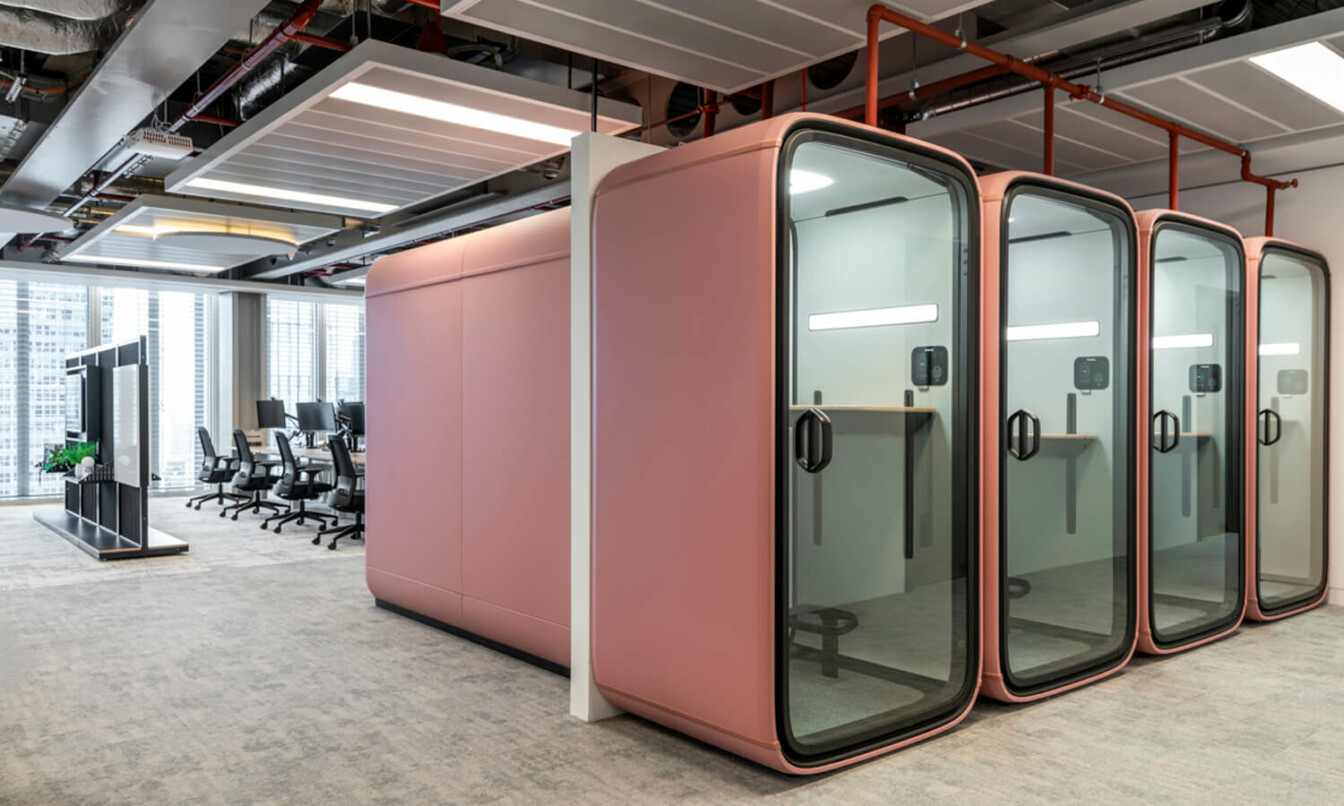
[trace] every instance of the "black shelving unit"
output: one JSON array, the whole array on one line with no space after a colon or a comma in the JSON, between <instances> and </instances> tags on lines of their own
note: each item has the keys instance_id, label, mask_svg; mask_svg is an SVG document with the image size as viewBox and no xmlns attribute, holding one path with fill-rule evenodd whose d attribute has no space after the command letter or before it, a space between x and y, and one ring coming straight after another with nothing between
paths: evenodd
<instances>
[{"instance_id":1,"label":"black shelving unit","mask_svg":"<svg viewBox=\"0 0 1344 806\"><path fill-rule=\"evenodd\" d=\"M149 526L150 449L149 380L146 337L141 337L136 341L93 349L67 356L67 370L83 368L87 379L83 393L84 441L98 441L97 463L102 467L87 479L79 480L72 474L65 476L64 506L44 507L33 513L36 520L90 554L104 560L134 558L187 552L189 543ZM134 411L117 411L126 402L117 398L120 385L123 399L134 393ZM118 434L134 450L118 452Z\"/></svg>"}]
</instances>

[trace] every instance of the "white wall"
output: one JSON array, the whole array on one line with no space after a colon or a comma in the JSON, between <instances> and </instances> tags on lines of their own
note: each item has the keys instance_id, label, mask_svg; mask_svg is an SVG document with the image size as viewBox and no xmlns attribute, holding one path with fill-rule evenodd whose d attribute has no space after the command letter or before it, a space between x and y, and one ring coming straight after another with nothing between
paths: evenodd
<instances>
[{"instance_id":1,"label":"white wall","mask_svg":"<svg viewBox=\"0 0 1344 806\"><path fill-rule=\"evenodd\" d=\"M1275 236L1299 243L1322 253L1334 270L1331 305L1336 319L1331 338L1331 419L1329 479L1328 499L1331 512L1330 547L1330 603L1344 605L1344 364L1344 324L1338 320L1344 307L1344 222L1344 164L1294 174L1301 184L1298 188L1278 193L1276 199ZM1227 223L1247 237L1263 235L1265 194L1263 188L1243 182L1180 191L1181 210ZM1167 206L1163 194L1130 199L1136 210Z\"/></svg>"}]
</instances>

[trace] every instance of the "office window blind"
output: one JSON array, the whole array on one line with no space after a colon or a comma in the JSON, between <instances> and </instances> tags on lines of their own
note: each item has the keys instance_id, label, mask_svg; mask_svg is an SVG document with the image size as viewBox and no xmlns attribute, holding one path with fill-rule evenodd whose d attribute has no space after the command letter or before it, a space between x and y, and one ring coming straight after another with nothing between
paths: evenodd
<instances>
[{"instance_id":1,"label":"office window blind","mask_svg":"<svg viewBox=\"0 0 1344 806\"><path fill-rule=\"evenodd\" d=\"M284 400L286 412L295 413L297 403L312 401L318 397L317 370L317 304L267 296L267 348L268 396Z\"/></svg>"},{"instance_id":2,"label":"office window blind","mask_svg":"<svg viewBox=\"0 0 1344 806\"><path fill-rule=\"evenodd\" d=\"M161 477L163 486L187 486L195 483L195 473L202 459L195 428L211 423L215 375L212 364L214 329L214 300L211 296L186 292L118 288L99 290L101 337L103 344L117 344L146 336L150 361L151 469Z\"/></svg>"},{"instance_id":3,"label":"office window blind","mask_svg":"<svg viewBox=\"0 0 1344 806\"><path fill-rule=\"evenodd\" d=\"M325 399L331 401L363 401L365 385L365 307L361 304L324 304L323 309L325 347L324 351L325 365Z\"/></svg>"},{"instance_id":4,"label":"office window blind","mask_svg":"<svg viewBox=\"0 0 1344 806\"><path fill-rule=\"evenodd\" d=\"M34 466L43 459L46 446L63 442L65 431L63 396L66 354L86 349L88 340L88 290L85 286L5 280L0 281L0 497L59 495L63 492L59 474L43 474Z\"/></svg>"}]
</instances>

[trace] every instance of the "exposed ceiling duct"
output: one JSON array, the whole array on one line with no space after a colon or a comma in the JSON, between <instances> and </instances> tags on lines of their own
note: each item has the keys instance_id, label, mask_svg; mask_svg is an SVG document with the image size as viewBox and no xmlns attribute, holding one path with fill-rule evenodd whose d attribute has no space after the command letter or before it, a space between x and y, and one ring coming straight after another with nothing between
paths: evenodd
<instances>
[{"instance_id":1,"label":"exposed ceiling duct","mask_svg":"<svg viewBox=\"0 0 1344 806\"><path fill-rule=\"evenodd\" d=\"M16 8L7 3L0 4L0 45L51 55L65 55L83 53L103 49L117 38L129 16L140 3L133 0L123 0L115 5L119 7L109 16L91 19L75 18L22 8Z\"/></svg>"},{"instance_id":2,"label":"exposed ceiling duct","mask_svg":"<svg viewBox=\"0 0 1344 806\"><path fill-rule=\"evenodd\" d=\"M100 20L118 13L132 11L143 3L143 0L0 0L0 6L42 12L50 15L79 20Z\"/></svg>"}]
</instances>

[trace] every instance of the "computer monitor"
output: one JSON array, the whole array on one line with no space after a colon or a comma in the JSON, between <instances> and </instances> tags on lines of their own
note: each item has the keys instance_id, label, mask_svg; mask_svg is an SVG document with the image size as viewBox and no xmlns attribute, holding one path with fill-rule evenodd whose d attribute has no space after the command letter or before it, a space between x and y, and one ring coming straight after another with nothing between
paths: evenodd
<instances>
[{"instance_id":1,"label":"computer monitor","mask_svg":"<svg viewBox=\"0 0 1344 806\"><path fill-rule=\"evenodd\" d=\"M284 404L282 400L269 399L256 401L258 422L258 427L264 429L284 429L286 425L286 414L284 408Z\"/></svg>"},{"instance_id":2,"label":"computer monitor","mask_svg":"<svg viewBox=\"0 0 1344 806\"><path fill-rule=\"evenodd\" d=\"M365 403L357 401L353 402L343 401L339 408L339 416L349 421L349 425L351 436L365 436Z\"/></svg>"},{"instance_id":3,"label":"computer monitor","mask_svg":"<svg viewBox=\"0 0 1344 806\"><path fill-rule=\"evenodd\" d=\"M297 413L300 431L311 433L320 432L336 432L335 413L333 404L326 402L307 402L297 404Z\"/></svg>"}]
</instances>

